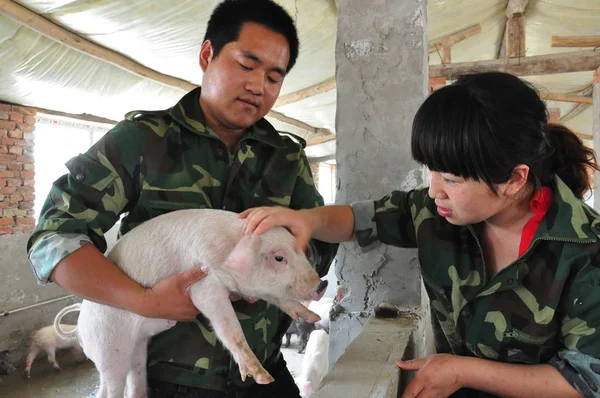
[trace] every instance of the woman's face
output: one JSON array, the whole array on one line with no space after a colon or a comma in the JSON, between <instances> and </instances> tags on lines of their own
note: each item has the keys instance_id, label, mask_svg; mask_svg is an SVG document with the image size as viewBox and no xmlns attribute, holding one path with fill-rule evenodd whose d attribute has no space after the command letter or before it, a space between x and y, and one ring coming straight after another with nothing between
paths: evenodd
<instances>
[{"instance_id":1,"label":"woman's face","mask_svg":"<svg viewBox=\"0 0 600 398\"><path fill-rule=\"evenodd\" d=\"M465 225L474 224L492 219L510 206L516 201L510 197L516 194L514 183L511 178L507 183L496 185L497 196L485 182L462 178L449 173L431 172L429 190L429 196L434 199L439 214L452 224L457 225ZM519 189L524 185L520 183Z\"/></svg>"}]
</instances>

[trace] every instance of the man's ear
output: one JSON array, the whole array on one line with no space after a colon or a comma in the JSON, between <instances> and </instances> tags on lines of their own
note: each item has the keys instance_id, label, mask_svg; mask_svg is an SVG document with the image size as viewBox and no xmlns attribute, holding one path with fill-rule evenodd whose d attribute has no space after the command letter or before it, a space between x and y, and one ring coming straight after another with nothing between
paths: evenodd
<instances>
[{"instance_id":1,"label":"man's ear","mask_svg":"<svg viewBox=\"0 0 600 398\"><path fill-rule=\"evenodd\" d=\"M199 56L199 60L200 66L203 72L206 72L206 70L213 58L214 54L212 43L210 40L205 40L202 44Z\"/></svg>"},{"instance_id":2,"label":"man's ear","mask_svg":"<svg viewBox=\"0 0 600 398\"><path fill-rule=\"evenodd\" d=\"M244 235L234 248L223 264L223 266L233 269L244 275L250 275L252 270L259 255L262 242L261 236L255 235Z\"/></svg>"},{"instance_id":3,"label":"man's ear","mask_svg":"<svg viewBox=\"0 0 600 398\"><path fill-rule=\"evenodd\" d=\"M520 164L516 166L513 170L511 176L507 182L506 185L505 195L509 197L514 197L519 194L523 188L527 183L528 176L530 171L529 166Z\"/></svg>"}]
</instances>

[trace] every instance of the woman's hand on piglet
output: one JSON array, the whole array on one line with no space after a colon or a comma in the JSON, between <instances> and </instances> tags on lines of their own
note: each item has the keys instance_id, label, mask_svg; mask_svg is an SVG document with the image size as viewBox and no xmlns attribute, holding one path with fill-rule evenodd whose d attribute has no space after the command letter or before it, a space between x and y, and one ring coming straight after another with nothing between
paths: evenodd
<instances>
[{"instance_id":1,"label":"woman's hand on piglet","mask_svg":"<svg viewBox=\"0 0 600 398\"><path fill-rule=\"evenodd\" d=\"M143 316L151 318L159 318L180 321L187 321L195 318L199 312L193 303L188 293L189 286L205 277L206 273L202 271L200 267L194 267L184 272L170 276L160 281L150 288L146 288L143 295L141 309L138 313Z\"/></svg>"},{"instance_id":2,"label":"woman's hand on piglet","mask_svg":"<svg viewBox=\"0 0 600 398\"><path fill-rule=\"evenodd\" d=\"M288 208L280 207L258 207L249 209L240 214L239 217L245 220L243 230L245 234L255 234L259 235L271 228L280 226L285 227L296 237L296 250L300 253L304 252L312 235L313 231L306 213L301 210L296 211Z\"/></svg>"}]
</instances>

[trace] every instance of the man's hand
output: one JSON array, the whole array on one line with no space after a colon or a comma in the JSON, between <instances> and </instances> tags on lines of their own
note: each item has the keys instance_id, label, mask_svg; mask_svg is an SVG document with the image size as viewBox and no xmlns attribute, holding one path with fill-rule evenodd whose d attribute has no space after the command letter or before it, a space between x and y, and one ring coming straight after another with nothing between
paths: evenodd
<instances>
[{"instance_id":1,"label":"man's hand","mask_svg":"<svg viewBox=\"0 0 600 398\"><path fill-rule=\"evenodd\" d=\"M459 379L462 363L462 358L458 356L447 354L438 354L427 357L408 361L396 361L397 366L406 371L417 371L416 375L404 392L401 398L446 398L462 387Z\"/></svg>"},{"instance_id":2,"label":"man's hand","mask_svg":"<svg viewBox=\"0 0 600 398\"><path fill-rule=\"evenodd\" d=\"M136 312L141 315L150 318L157 318L181 321L187 321L195 318L199 312L193 303L188 293L188 289L190 285L203 279L206 275L198 266L186 271L166 278L160 281L150 288L145 289L142 299L141 310Z\"/></svg>"}]
</instances>

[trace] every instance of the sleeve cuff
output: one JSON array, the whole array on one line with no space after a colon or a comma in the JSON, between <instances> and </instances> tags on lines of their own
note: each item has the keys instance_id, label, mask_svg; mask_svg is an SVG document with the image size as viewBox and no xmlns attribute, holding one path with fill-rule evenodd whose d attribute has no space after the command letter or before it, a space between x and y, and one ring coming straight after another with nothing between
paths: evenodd
<instances>
[{"instance_id":1,"label":"sleeve cuff","mask_svg":"<svg viewBox=\"0 0 600 398\"><path fill-rule=\"evenodd\" d=\"M379 242L377 227L375 220L375 202L371 200L366 201L360 201L352 203L351 206L354 216L354 235L356 238L359 245L365 250L369 250L377 246Z\"/></svg>"},{"instance_id":2,"label":"sleeve cuff","mask_svg":"<svg viewBox=\"0 0 600 398\"><path fill-rule=\"evenodd\" d=\"M66 257L88 243L92 243L89 237L85 235L76 233L68 233L50 232L37 239L30 250L28 258L39 284L48 284L50 276L57 264Z\"/></svg>"},{"instance_id":3,"label":"sleeve cuff","mask_svg":"<svg viewBox=\"0 0 600 398\"><path fill-rule=\"evenodd\" d=\"M550 360L549 364L555 367L568 382L581 394L586 398L597 398L600 390L600 360L585 354L579 352L568 350L561 350L555 357Z\"/></svg>"}]
</instances>

